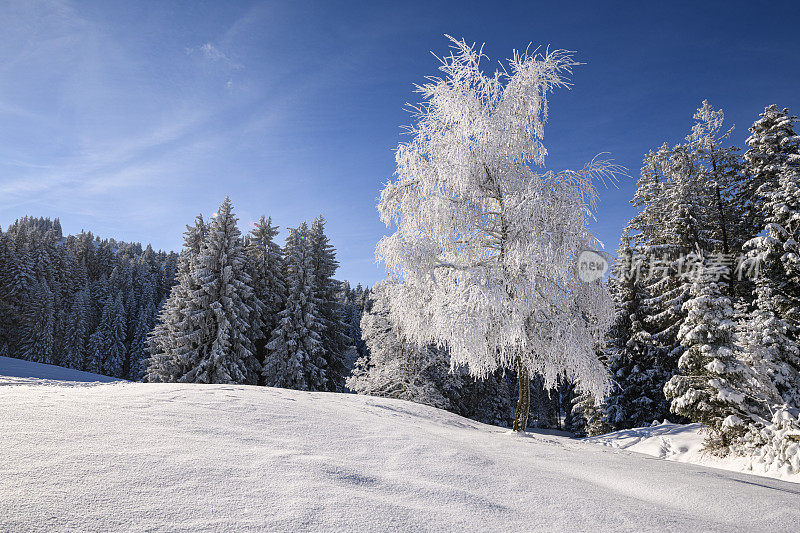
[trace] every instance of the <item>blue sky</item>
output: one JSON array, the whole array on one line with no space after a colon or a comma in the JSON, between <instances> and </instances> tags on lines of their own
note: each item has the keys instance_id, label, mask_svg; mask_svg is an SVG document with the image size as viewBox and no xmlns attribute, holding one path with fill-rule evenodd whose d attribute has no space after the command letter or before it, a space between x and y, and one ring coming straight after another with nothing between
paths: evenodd
<instances>
[{"instance_id":1,"label":"blue sky","mask_svg":"<svg viewBox=\"0 0 800 533\"><path fill-rule=\"evenodd\" d=\"M338 278L370 284L384 277L384 269L374 263L374 245L385 231L374 208L380 188L394 173L394 148L404 137L400 127L411 120L403 105L415 99L411 85L436 72L437 60L427 52L446 53L445 33L486 44L485 51L494 62L531 43L573 50L584 64L574 72L574 89L554 94L545 142L550 152L549 168L576 168L600 152L608 152L636 176L644 153L666 141L677 142L689 131L692 113L704 98L725 110L727 122L736 125L733 141L742 146L747 128L766 105L774 103L800 114L800 7L794 2L685 2L525 2L520 4L479 2L128 2L0 1L0 226L24 215L60 217L66 232L92 230L95 234L178 250L185 225L198 213L211 214L229 193L244 227L264 212L284 228L323 213L341 263ZM595 232L612 252L632 211L628 203L636 187L632 178L602 192Z\"/></svg>"}]
</instances>

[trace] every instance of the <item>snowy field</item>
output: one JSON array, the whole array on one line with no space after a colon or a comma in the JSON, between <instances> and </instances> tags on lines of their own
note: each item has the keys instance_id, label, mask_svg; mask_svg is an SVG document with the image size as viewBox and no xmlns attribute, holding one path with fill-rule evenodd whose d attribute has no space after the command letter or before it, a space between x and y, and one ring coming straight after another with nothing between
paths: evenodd
<instances>
[{"instance_id":1,"label":"snowy field","mask_svg":"<svg viewBox=\"0 0 800 533\"><path fill-rule=\"evenodd\" d=\"M398 400L245 386L119 383L88 383L94 376L59 370L64 375L33 376L41 368L13 369L28 362L0 360L0 374L16 374L0 381L0 425L3 437L0 458L0 531L116 530L221 531L263 530L382 531L386 530L579 531L796 531L800 517L800 485L697 465L661 460L627 450L545 434L516 435L436 409Z\"/></svg>"}]
</instances>

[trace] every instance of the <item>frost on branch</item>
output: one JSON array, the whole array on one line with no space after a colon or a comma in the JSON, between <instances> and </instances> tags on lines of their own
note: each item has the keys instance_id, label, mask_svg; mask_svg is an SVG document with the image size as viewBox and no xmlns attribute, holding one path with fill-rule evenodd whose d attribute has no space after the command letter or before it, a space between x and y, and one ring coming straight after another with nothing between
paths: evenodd
<instances>
[{"instance_id":1,"label":"frost on branch","mask_svg":"<svg viewBox=\"0 0 800 533\"><path fill-rule=\"evenodd\" d=\"M481 50L451 38L452 53L441 61L441 75L416 88L423 102L414 107L415 125L409 128L413 139L398 146L396 178L383 189L378 208L383 221L397 230L378 244L377 256L386 263L392 276L405 282L391 285L392 317L409 339L421 345L436 343L447 346L452 356L451 365L465 365L474 376L485 376L499 367L514 368L518 356L528 371L543 374L546 386L554 386L560 372L577 381L582 389L599 396L607 390L608 377L595 352L610 323L612 312L611 298L602 283L581 283L576 274L577 254L598 245L586 226L596 197L594 182L621 170L607 161L595 160L579 171L543 171L547 151L541 142L548 113L547 96L554 88L569 87L568 76L576 64L570 53L562 50L514 54L501 71L486 76L480 68Z\"/></svg>"}]
</instances>

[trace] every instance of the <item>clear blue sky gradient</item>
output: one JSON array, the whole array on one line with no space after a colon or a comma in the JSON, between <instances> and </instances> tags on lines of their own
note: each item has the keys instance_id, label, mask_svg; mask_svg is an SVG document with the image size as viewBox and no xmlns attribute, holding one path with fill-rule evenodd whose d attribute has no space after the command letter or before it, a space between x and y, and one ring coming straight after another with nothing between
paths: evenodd
<instances>
[{"instance_id":1,"label":"clear blue sky gradient","mask_svg":"<svg viewBox=\"0 0 800 533\"><path fill-rule=\"evenodd\" d=\"M437 60L428 52L447 53L445 33L486 44L489 68L529 42L577 51L576 58L586 63L574 73L574 89L554 94L545 142L550 152L549 168L577 168L598 153L607 152L637 175L644 152L665 142L676 143L689 131L692 113L704 98L725 110L727 123L737 125L732 141L741 146L749 126L766 105L774 103L800 114L800 5L796 2L537 2L323 2L85 2L0 0L0 223L4 227L21 215L60 217L66 232L89 229L102 236L153 244L157 248L178 250L185 225L198 213L211 214L229 193L244 228L264 212L283 228L323 213L341 262L338 278L371 285L386 275L374 261L374 245L386 231L374 208L381 186L393 176L395 145L404 138L400 126L411 122L403 104L416 100L411 85L437 72ZM604 190L594 230L610 251L615 251L621 230L633 213L629 203L636 181L628 178L615 189Z\"/></svg>"}]
</instances>

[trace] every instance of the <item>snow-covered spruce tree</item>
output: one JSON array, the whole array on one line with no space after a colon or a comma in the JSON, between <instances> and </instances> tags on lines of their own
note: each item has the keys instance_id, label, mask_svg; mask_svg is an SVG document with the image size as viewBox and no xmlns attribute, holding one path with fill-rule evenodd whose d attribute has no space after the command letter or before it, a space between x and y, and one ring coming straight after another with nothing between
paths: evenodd
<instances>
[{"instance_id":1,"label":"snow-covered spruce tree","mask_svg":"<svg viewBox=\"0 0 800 533\"><path fill-rule=\"evenodd\" d=\"M645 324L649 308L643 303L648 296L642 286L645 281L638 278L632 268L635 253L624 241L619 250L619 261L615 264L609 284L616 304L615 318L609 333L609 341L605 350L608 368L614 383L605 405L606 422L615 429L623 429L648 425L654 420L662 420L669 415L669 406L663 392L663 385L671 377L658 359Z\"/></svg>"},{"instance_id":2,"label":"snow-covered spruce tree","mask_svg":"<svg viewBox=\"0 0 800 533\"><path fill-rule=\"evenodd\" d=\"M191 303L188 316L194 328L183 333L197 344L183 356L188 370L178 379L182 382L256 384L261 367L256 357L249 322L253 310L248 304L260 303L253 298L250 276L246 273L246 260L242 240L230 199L226 197L209 225L194 268L190 274L198 287L190 293Z\"/></svg>"},{"instance_id":3,"label":"snow-covered spruce tree","mask_svg":"<svg viewBox=\"0 0 800 533\"><path fill-rule=\"evenodd\" d=\"M503 72L488 76L480 69L481 50L451 38L453 52L440 65L443 76L417 88L423 99L416 111L411 141L399 145L397 152L397 179L384 187L378 209L385 224L396 224L396 232L380 241L376 254L403 283L394 284L390 291L392 317L411 341L421 345L442 344L448 348L454 366L465 365L474 376L486 376L501 367L517 369L520 395L513 429L523 432L527 426L530 374L541 373L549 389L563 372L583 390L602 398L608 388L608 377L594 350L606 332L612 316L611 299L601 283L581 283L576 272L577 254L596 244L587 227L587 217L594 194L593 177L610 171L609 164L594 162L580 172L536 172L532 166L544 164L543 128L547 117L547 93L565 85L575 61L564 51L514 55Z\"/></svg>"},{"instance_id":4,"label":"snow-covered spruce tree","mask_svg":"<svg viewBox=\"0 0 800 533\"><path fill-rule=\"evenodd\" d=\"M24 325L21 343L21 357L27 360L41 363L54 364L53 338L54 332L54 299L53 294L45 280L34 282L24 313Z\"/></svg>"},{"instance_id":5,"label":"snow-covered spruce tree","mask_svg":"<svg viewBox=\"0 0 800 533\"><path fill-rule=\"evenodd\" d=\"M352 340L347 334L349 328L343 319L343 311L338 299L341 283L332 278L339 264L335 257L335 250L325 233L325 219L319 215L309 227L309 238L311 249L314 281L313 288L315 297L319 303L320 318L324 326L322 337L323 355L326 361L327 390L337 392L343 390L345 379L348 373L345 357Z\"/></svg>"},{"instance_id":6,"label":"snow-covered spruce tree","mask_svg":"<svg viewBox=\"0 0 800 533\"><path fill-rule=\"evenodd\" d=\"M671 147L665 144L645 156L637 189L632 203L639 211L624 230L621 248L627 250L629 267L641 274L636 277L636 312L631 307L634 286L624 287L614 280L618 313L608 359L617 385L609 398L609 421L617 428L631 427L667 417L669 405L662 393L664 383L677 372L677 363L684 349L677 335L686 316L683 305L689 298L693 281L687 274L692 265L687 258L714 253L724 260L740 250L747 237L740 222L741 210L734 197L742 176L736 148L723 146L730 132L722 129L724 114L704 101L694 115L694 123L685 143ZM745 283L736 283L734 291L729 279L728 290L740 297L750 290Z\"/></svg>"},{"instance_id":7,"label":"snow-covered spruce tree","mask_svg":"<svg viewBox=\"0 0 800 533\"><path fill-rule=\"evenodd\" d=\"M690 299L692 280L688 274L691 269L690 258L715 248L714 234L710 229L711 214L708 208L713 200L707 183L700 181L693 150L688 145L676 145L668 154L665 181L662 188L662 195L656 202L652 211L656 216L652 223L660 229L654 239L644 243L640 249L643 256L657 261L645 287L649 297L642 302L647 309L645 317L645 328L649 333L649 341L655 360L656 371L665 375L667 379L676 372L678 360L685 349L678 338L678 332L687 315L682 305Z\"/></svg>"},{"instance_id":8,"label":"snow-covered spruce tree","mask_svg":"<svg viewBox=\"0 0 800 533\"><path fill-rule=\"evenodd\" d=\"M794 131L795 117L789 116L787 111L779 112L775 106L770 106L751 130L754 135L747 141L751 148L746 155L749 170L762 182L756 193L762 205L763 234L753 238L745 244L749 258L756 265L755 294L755 311L747 323L746 339L753 358L752 365L770 379L788 404L800 407L800 355L797 350L800 335L800 211L800 137Z\"/></svg>"},{"instance_id":9,"label":"snow-covered spruce tree","mask_svg":"<svg viewBox=\"0 0 800 533\"><path fill-rule=\"evenodd\" d=\"M679 339L686 349L678 363L679 373L671 378L665 386L665 394L671 401L672 411L693 421L702 423L708 432L706 445L709 449L726 452L750 429L752 424L762 424L769 406L761 394L756 377L748 366L741 361L734 343L735 324L733 320L734 315L730 300L725 294L724 282L718 280L705 263L698 273L691 292L692 298L683 305L688 315L679 332Z\"/></svg>"},{"instance_id":10,"label":"snow-covered spruce tree","mask_svg":"<svg viewBox=\"0 0 800 533\"><path fill-rule=\"evenodd\" d=\"M788 404L792 406L800 405L800 350L795 340L790 335L787 323L777 316L770 302L757 299L755 310L746 317L740 317L738 325L737 338L742 350L742 359L755 374L761 392L768 404Z\"/></svg>"},{"instance_id":11,"label":"snow-covered spruce tree","mask_svg":"<svg viewBox=\"0 0 800 533\"><path fill-rule=\"evenodd\" d=\"M273 226L271 218L261 217L249 234L246 246L248 262L248 271L251 276L254 296L262 303L262 308L258 317L254 317L252 323L258 323L255 319L259 319L263 336L255 342L259 361L263 363L266 353L266 346L272 331L278 326L279 314L284 307L285 289L285 283L283 277L283 253L280 247L273 239L279 234L278 226Z\"/></svg>"},{"instance_id":12,"label":"snow-covered spruce tree","mask_svg":"<svg viewBox=\"0 0 800 533\"><path fill-rule=\"evenodd\" d=\"M92 370L105 375L116 377L123 377L126 354L125 340L126 336L125 325L125 313L121 294L119 291L109 297L103 307L100 322L98 328L90 337L90 350L96 359L92 365Z\"/></svg>"},{"instance_id":13,"label":"snow-covered spruce tree","mask_svg":"<svg viewBox=\"0 0 800 533\"><path fill-rule=\"evenodd\" d=\"M695 122L690 133L685 139L691 151L691 156L694 161L699 182L705 185L704 197L711 200L705 220L708 225L708 241L715 243L713 251L725 254L739 253L744 242L746 231L742 226L742 209L735 200L735 193L742 184L742 166L737 147L724 146L734 128L723 130L724 114L721 109L715 110L705 99L693 117Z\"/></svg>"},{"instance_id":14,"label":"snow-covered spruce tree","mask_svg":"<svg viewBox=\"0 0 800 533\"><path fill-rule=\"evenodd\" d=\"M453 370L461 374L461 386L457 391L458 395L450 400L456 407L454 411L463 416L485 423L507 427L513 422L513 416L511 410L513 403L513 389L509 385L509 378L501 368L484 378L475 378L462 368Z\"/></svg>"},{"instance_id":15,"label":"snow-covered spruce tree","mask_svg":"<svg viewBox=\"0 0 800 533\"><path fill-rule=\"evenodd\" d=\"M603 434L613 430L606 421L607 415L603 404L599 403L595 397L591 394L584 393L577 396L573 399L572 423L566 428L577 436L594 436Z\"/></svg>"},{"instance_id":16,"label":"snow-covered spruce tree","mask_svg":"<svg viewBox=\"0 0 800 533\"><path fill-rule=\"evenodd\" d=\"M419 346L404 340L399 328L390 321L390 304L387 286L397 282L387 281L376 284L371 291L368 307L361 320L361 329L370 354L358 359L352 374L345 383L349 389L360 394L403 399L444 409L452 410L453 406L449 398L443 393L443 389L457 389L462 385L460 376L449 373L450 367L449 358L444 351L433 346Z\"/></svg>"},{"instance_id":17,"label":"snow-covered spruce tree","mask_svg":"<svg viewBox=\"0 0 800 533\"><path fill-rule=\"evenodd\" d=\"M65 333L63 358L61 364L67 367L82 370L86 369L87 346L89 335L88 329L91 311L90 292L87 284L75 294L71 307L67 316Z\"/></svg>"},{"instance_id":18,"label":"snow-covered spruce tree","mask_svg":"<svg viewBox=\"0 0 800 533\"><path fill-rule=\"evenodd\" d=\"M787 109L779 110L776 105L770 105L760 114L760 118L749 128L751 135L746 142L748 148L744 155L745 168L748 179L744 180L737 194L737 203L741 206L743 213L743 223L749 235L754 236L763 230L769 213L764 208L764 203L778 184L779 176L793 169L796 173L800 167L800 139L794 128L796 117L790 116Z\"/></svg>"},{"instance_id":19,"label":"snow-covered spruce tree","mask_svg":"<svg viewBox=\"0 0 800 533\"><path fill-rule=\"evenodd\" d=\"M267 386L290 388L301 390L329 390L324 354L323 337L325 326L321 318L320 304L315 294L313 256L308 226L305 222L295 229L290 229L284 248L285 277L287 289L285 307L280 313L278 326L272 333L270 341L267 345L267 354L262 373Z\"/></svg>"},{"instance_id":20,"label":"snow-covered spruce tree","mask_svg":"<svg viewBox=\"0 0 800 533\"><path fill-rule=\"evenodd\" d=\"M348 369L348 373L351 373L357 359L368 355L368 349L363 339L360 324L367 302L370 290L362 287L360 283L354 289L350 287L349 282L343 282L339 300L343 310L344 321L348 328L347 333L351 340L351 345L347 350L345 359Z\"/></svg>"},{"instance_id":21,"label":"snow-covered spruce tree","mask_svg":"<svg viewBox=\"0 0 800 533\"><path fill-rule=\"evenodd\" d=\"M25 333L26 313L26 306L35 290L36 279L34 275L23 233L18 231L12 234L13 225L7 233L5 241L8 247L4 268L0 273L0 278L3 288L3 292L0 296L0 309L3 313L0 317L8 329L6 334L11 353L15 356L24 358L22 346L24 342L22 338Z\"/></svg>"},{"instance_id":22,"label":"snow-covered spruce tree","mask_svg":"<svg viewBox=\"0 0 800 533\"><path fill-rule=\"evenodd\" d=\"M147 341L149 332L152 330L156 319L156 310L152 295L148 295L140 304L136 320L133 329L132 337L128 352L128 356L129 364L127 372L127 379L137 381L142 379L147 361Z\"/></svg>"},{"instance_id":23,"label":"snow-covered spruce tree","mask_svg":"<svg viewBox=\"0 0 800 533\"><path fill-rule=\"evenodd\" d=\"M186 372L187 355L196 348L197 339L188 333L193 332L194 326L189 317L193 300L190 296L200 287L193 273L208 229L202 215L198 215L193 226L186 226L187 230L184 234L184 245L177 262L176 275L177 284L173 286L159 314L156 325L148 337L148 351L151 356L148 360L144 380L152 382L174 382Z\"/></svg>"}]
</instances>

